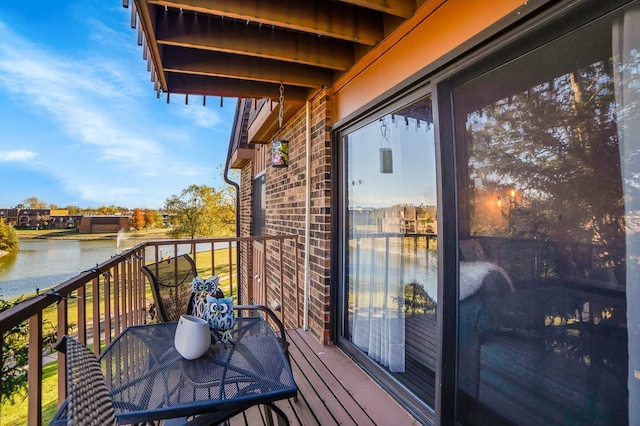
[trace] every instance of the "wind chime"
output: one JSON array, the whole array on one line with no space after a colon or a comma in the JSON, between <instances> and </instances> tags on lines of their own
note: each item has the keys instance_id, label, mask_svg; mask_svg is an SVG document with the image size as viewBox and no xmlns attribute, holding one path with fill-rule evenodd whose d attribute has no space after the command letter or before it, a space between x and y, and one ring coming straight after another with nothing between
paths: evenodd
<instances>
[{"instance_id":1,"label":"wind chime","mask_svg":"<svg viewBox=\"0 0 640 426\"><path fill-rule=\"evenodd\" d=\"M279 139L273 141L272 146L272 166L280 168L288 166L288 140ZM279 129L281 129L283 125L284 115L284 86L281 82L279 90L279 112L278 116L279 122Z\"/></svg>"},{"instance_id":2,"label":"wind chime","mask_svg":"<svg viewBox=\"0 0 640 426\"><path fill-rule=\"evenodd\" d=\"M389 130L385 122L384 117L381 121L381 136L380 159L380 173L387 174L393 173L393 163L392 150L389 144Z\"/></svg>"}]
</instances>

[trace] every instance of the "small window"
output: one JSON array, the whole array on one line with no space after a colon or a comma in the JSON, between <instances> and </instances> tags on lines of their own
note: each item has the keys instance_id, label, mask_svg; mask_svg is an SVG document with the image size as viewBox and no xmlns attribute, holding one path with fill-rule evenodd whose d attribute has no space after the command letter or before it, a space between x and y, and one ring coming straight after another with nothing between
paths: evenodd
<instances>
[{"instance_id":1,"label":"small window","mask_svg":"<svg viewBox=\"0 0 640 426\"><path fill-rule=\"evenodd\" d=\"M253 179L253 190L252 199L253 203L252 218L252 230L251 235L255 236L259 236L264 234L266 214L266 173L263 172Z\"/></svg>"}]
</instances>

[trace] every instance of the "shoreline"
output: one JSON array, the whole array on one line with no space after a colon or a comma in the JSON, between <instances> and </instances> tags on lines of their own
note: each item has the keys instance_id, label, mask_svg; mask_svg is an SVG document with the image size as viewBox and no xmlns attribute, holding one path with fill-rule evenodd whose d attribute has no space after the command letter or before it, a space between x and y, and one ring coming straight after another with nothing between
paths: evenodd
<instances>
[{"instance_id":1,"label":"shoreline","mask_svg":"<svg viewBox=\"0 0 640 426\"><path fill-rule=\"evenodd\" d=\"M36 240L34 239L43 240L79 240L83 241L88 240L116 240L118 235L108 236L93 236L89 235L85 236L80 235L66 236L50 236L40 235L38 236L19 236L19 240ZM131 239L136 238L127 236L126 238Z\"/></svg>"},{"instance_id":2,"label":"shoreline","mask_svg":"<svg viewBox=\"0 0 640 426\"><path fill-rule=\"evenodd\" d=\"M89 241L112 240L117 240L120 238L131 240L142 239L150 240L151 239L167 239L167 229L151 229L149 230L131 231L116 233L111 232L105 233L93 233L81 234L74 230L16 230L17 234L19 240L68 240Z\"/></svg>"}]
</instances>

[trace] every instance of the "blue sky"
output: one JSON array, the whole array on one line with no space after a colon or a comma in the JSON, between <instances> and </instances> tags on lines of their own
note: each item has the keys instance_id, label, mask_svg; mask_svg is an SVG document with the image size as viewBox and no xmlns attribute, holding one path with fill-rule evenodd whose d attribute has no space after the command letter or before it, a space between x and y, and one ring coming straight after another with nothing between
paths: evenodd
<instances>
[{"instance_id":1,"label":"blue sky","mask_svg":"<svg viewBox=\"0 0 640 426\"><path fill-rule=\"evenodd\" d=\"M167 104L165 95L158 99L142 56L142 47L137 45L137 31L130 27L130 9L123 9L121 0L98 0L45 2L41 1L4 1L0 3L0 206L14 206L31 196L61 206L97 207L107 205L158 209L162 207L166 199L192 184L206 185L218 188L224 185L219 167L225 163L236 99L224 99L224 106L220 108L220 98L207 98L207 106L202 106L202 97L190 96L188 106L183 96L171 94L171 102Z\"/></svg>"}]
</instances>

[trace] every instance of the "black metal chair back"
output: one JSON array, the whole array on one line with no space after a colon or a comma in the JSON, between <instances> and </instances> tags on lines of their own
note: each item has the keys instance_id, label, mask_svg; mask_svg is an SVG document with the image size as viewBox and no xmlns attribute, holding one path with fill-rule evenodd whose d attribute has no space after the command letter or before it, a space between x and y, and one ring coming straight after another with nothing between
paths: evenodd
<instances>
[{"instance_id":1,"label":"black metal chair back","mask_svg":"<svg viewBox=\"0 0 640 426\"><path fill-rule=\"evenodd\" d=\"M178 321L181 315L188 313L191 309L192 297L191 285L192 281L197 275L195 263L189 255L186 254L164 260L151 264L143 266L142 270L149 280L151 284L152 292L156 306L157 315L160 321L165 322Z\"/></svg>"}]
</instances>

